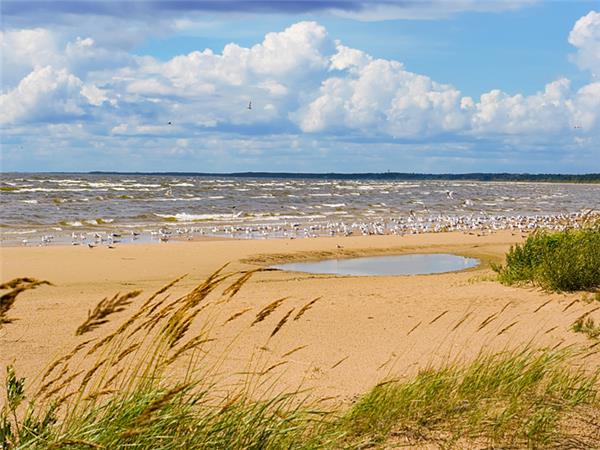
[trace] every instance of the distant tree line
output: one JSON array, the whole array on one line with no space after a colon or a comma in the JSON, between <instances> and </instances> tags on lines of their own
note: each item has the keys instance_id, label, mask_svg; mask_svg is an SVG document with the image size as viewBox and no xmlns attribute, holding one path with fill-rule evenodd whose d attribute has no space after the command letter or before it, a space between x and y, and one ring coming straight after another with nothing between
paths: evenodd
<instances>
[{"instance_id":1,"label":"distant tree line","mask_svg":"<svg viewBox=\"0 0 600 450\"><path fill-rule=\"evenodd\" d=\"M412 181L424 180L469 181L479 181L532 182L591 183L600 183L600 173L580 174L532 174L524 173L520 174L508 173L480 173L446 174L403 173L395 172L373 173L302 173L280 172L246 172L224 173L178 172L121 172L93 171L88 174L113 175L137 175L206 177L223 176L239 178L270 178L293 179L329 179L352 180L389 180Z\"/></svg>"}]
</instances>

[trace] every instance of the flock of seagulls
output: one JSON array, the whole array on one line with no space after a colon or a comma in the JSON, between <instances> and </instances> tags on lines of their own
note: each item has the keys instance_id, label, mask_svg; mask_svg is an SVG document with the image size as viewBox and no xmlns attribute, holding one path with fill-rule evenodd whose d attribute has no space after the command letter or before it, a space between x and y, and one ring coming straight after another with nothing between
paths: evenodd
<instances>
[{"instance_id":1,"label":"flock of seagulls","mask_svg":"<svg viewBox=\"0 0 600 450\"><path fill-rule=\"evenodd\" d=\"M124 232L72 232L71 237L71 244L92 247L105 246L113 250L120 243L130 243L140 239L150 242L167 242L172 239L181 240L191 240L197 237L210 236L244 239L287 238L291 239L327 236L338 237L376 235L405 235L453 231L481 236L503 230L509 230L514 234L520 234L524 236L537 229L562 230L568 227L578 228L589 215L600 216L598 212L583 212L554 215L514 216L492 215L467 215L461 216L441 215L418 215L412 210L409 215L395 218L348 222L328 220L320 221L268 223L247 225L235 224L204 226L200 227L190 226L165 227ZM58 243L66 243L63 237L56 238L52 235L43 235L38 241L22 240L23 245L36 244L42 246Z\"/></svg>"}]
</instances>

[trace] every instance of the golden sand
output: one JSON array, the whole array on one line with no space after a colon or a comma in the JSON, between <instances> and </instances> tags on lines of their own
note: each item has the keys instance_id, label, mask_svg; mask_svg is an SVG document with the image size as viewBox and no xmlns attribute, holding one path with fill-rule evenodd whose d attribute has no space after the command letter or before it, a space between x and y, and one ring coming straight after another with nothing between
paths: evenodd
<instances>
[{"instance_id":1,"label":"golden sand","mask_svg":"<svg viewBox=\"0 0 600 450\"><path fill-rule=\"evenodd\" d=\"M255 273L233 298L211 313L210 358L223 359L219 367L222 378L255 367L270 368L280 389L307 387L319 396L347 401L385 378L409 376L421 368L450 360L468 360L482 351L500 351L525 345L554 347L586 342L586 337L569 330L574 320L592 307L579 301L564 311L581 294L548 294L534 288L506 287L495 281L488 262L500 262L512 243L521 241L523 236L502 232L485 236L457 233L336 238L249 240L213 240L125 245L115 248L66 246L1 248L1 281L27 275L54 283L20 295L9 316L19 319L0 330L0 366L14 363L18 374L34 380L52 361L89 337L102 336L121 323L156 290L183 274L189 274L174 289L173 295L185 293L226 262L228 271L244 271L280 262L354 256L427 252L447 252L480 258L483 264L467 271L421 276L350 277L270 271ZM74 333L101 299L139 289L144 291L126 311L113 315L111 322L82 337ZM255 320L262 309L283 298L261 321ZM600 364L597 353L588 359L589 364Z\"/></svg>"}]
</instances>

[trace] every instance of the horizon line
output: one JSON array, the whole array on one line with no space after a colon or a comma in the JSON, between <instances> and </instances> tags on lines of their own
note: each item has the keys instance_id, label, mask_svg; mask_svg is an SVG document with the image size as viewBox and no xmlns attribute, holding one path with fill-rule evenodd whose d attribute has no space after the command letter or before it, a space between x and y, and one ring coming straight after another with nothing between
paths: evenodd
<instances>
[{"instance_id":1,"label":"horizon line","mask_svg":"<svg viewBox=\"0 0 600 450\"><path fill-rule=\"evenodd\" d=\"M219 176L242 177L274 177L297 178L348 178L352 177L367 178L402 178L413 179L417 178L444 179L475 179L492 181L496 179L502 180L537 179L551 178L562 179L600 180L600 172L581 173L523 172L481 172L441 173L411 172L394 172L390 171L380 172L301 172L279 171L255 171L221 172L168 171L129 171L96 170L92 171L0 171L1 175L18 174L68 174L91 175L123 175L186 176Z\"/></svg>"}]
</instances>

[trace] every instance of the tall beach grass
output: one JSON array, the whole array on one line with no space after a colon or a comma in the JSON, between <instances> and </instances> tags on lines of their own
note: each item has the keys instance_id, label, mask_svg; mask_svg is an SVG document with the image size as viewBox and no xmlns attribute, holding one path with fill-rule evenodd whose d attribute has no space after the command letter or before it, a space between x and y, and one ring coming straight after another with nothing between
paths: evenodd
<instances>
[{"instance_id":1,"label":"tall beach grass","mask_svg":"<svg viewBox=\"0 0 600 450\"><path fill-rule=\"evenodd\" d=\"M253 274L226 273L223 267L183 296L171 299L169 295L179 278L145 299L134 302L139 293L123 294L103 301L72 331L80 337L77 346L51 363L34 383L20 378L10 366L7 371L0 418L0 449L283 449L388 448L423 445L445 448L547 448L551 447L592 448L600 439L598 373L574 369L571 362L582 356L568 350L520 350L493 355L483 354L471 362L448 361L443 367L430 367L408 380L385 380L352 403L329 407L302 391L278 392L271 370L274 366L252 370L238 386L224 385L216 375L215 358L207 358L217 311L222 304L232 299ZM267 327L266 334L270 339L295 320L300 320L318 308L318 297L295 311L281 297L260 310L242 309L217 326L229 326L233 321L246 320L249 327ZM129 316L112 326L113 331L101 333L117 311L129 310ZM12 293L12 304L1 313L5 316L20 292L13 293L23 282L2 285ZM5 320L0 327L13 326Z\"/></svg>"}]
</instances>

